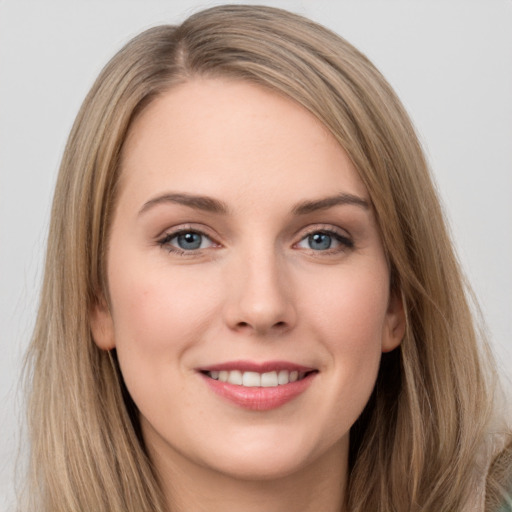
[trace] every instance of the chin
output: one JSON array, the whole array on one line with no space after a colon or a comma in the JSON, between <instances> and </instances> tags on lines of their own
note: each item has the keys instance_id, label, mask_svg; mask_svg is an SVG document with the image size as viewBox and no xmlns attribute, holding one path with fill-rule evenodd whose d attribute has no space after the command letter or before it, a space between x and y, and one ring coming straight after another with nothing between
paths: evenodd
<instances>
[{"instance_id":1,"label":"chin","mask_svg":"<svg viewBox=\"0 0 512 512\"><path fill-rule=\"evenodd\" d=\"M224 475L241 480L252 481L265 481L282 479L306 471L309 467L313 468L317 463L328 458L339 461L344 455L348 446L348 435L334 443L325 443L325 438L320 438L315 441L313 434L300 433L290 434L289 430L284 434L281 430L273 435L254 436L250 441L238 439L237 442L231 442L220 454L218 450L209 456L209 466ZM219 441L215 446L223 446Z\"/></svg>"},{"instance_id":2,"label":"chin","mask_svg":"<svg viewBox=\"0 0 512 512\"><path fill-rule=\"evenodd\" d=\"M230 478L249 481L266 481L283 479L299 472L305 468L308 464L308 460L304 458L304 454L282 454L269 453L254 457L249 457L245 456L232 457L226 460L226 464L217 464L217 471L222 474Z\"/></svg>"}]
</instances>

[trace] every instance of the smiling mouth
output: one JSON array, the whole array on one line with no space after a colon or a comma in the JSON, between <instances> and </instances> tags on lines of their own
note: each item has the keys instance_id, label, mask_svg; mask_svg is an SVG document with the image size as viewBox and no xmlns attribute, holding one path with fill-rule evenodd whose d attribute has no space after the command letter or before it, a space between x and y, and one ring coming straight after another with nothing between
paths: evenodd
<instances>
[{"instance_id":1,"label":"smiling mouth","mask_svg":"<svg viewBox=\"0 0 512 512\"><path fill-rule=\"evenodd\" d=\"M294 400L304 393L312 384L320 370L284 361L253 362L249 361L231 361L197 369L210 390L232 404L251 411L267 411L278 408Z\"/></svg>"},{"instance_id":2,"label":"smiling mouth","mask_svg":"<svg viewBox=\"0 0 512 512\"><path fill-rule=\"evenodd\" d=\"M261 387L268 388L281 386L302 380L310 374L316 373L316 370L308 371L288 370L271 371L263 373L252 371L229 370L205 371L201 372L211 379L243 387Z\"/></svg>"}]
</instances>

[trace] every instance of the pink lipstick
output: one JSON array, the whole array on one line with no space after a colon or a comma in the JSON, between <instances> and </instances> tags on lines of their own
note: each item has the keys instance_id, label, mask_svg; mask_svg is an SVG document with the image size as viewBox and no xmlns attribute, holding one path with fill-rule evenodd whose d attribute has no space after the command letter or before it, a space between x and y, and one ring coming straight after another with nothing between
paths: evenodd
<instances>
[{"instance_id":1,"label":"pink lipstick","mask_svg":"<svg viewBox=\"0 0 512 512\"><path fill-rule=\"evenodd\" d=\"M231 402L245 409L261 411L270 410L282 406L302 394L311 384L318 371L314 368L283 361L272 361L261 363L246 361L234 361L203 367L197 369L206 383L212 391Z\"/></svg>"}]
</instances>

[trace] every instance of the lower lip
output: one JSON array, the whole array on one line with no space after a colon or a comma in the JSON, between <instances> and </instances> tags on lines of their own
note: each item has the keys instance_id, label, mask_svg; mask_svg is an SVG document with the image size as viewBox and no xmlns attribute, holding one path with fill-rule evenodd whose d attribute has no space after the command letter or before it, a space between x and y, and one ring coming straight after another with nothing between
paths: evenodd
<instances>
[{"instance_id":1,"label":"lower lip","mask_svg":"<svg viewBox=\"0 0 512 512\"><path fill-rule=\"evenodd\" d=\"M245 409L257 411L265 411L278 408L291 401L303 393L311 384L317 372L312 372L301 380L273 387L247 387L228 383L213 379L203 374L200 374L212 391L236 405Z\"/></svg>"}]
</instances>

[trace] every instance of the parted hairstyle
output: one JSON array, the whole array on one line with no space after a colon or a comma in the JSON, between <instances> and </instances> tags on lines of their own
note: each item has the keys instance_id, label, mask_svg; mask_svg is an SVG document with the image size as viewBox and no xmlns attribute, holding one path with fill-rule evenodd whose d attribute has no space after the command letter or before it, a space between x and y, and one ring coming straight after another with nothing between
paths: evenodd
<instances>
[{"instance_id":1,"label":"parted hairstyle","mask_svg":"<svg viewBox=\"0 0 512 512\"><path fill-rule=\"evenodd\" d=\"M375 388L366 408L350 431L350 442L347 508L350 512L460 511L472 500L484 498L485 489L475 494L490 462L487 450L494 397L494 372L489 349L474 320L470 298L446 229L442 211L420 144L410 120L388 83L363 54L337 35L307 19L276 8L229 4L199 12L178 26L159 26L145 31L123 47L103 69L81 107L64 152L53 203L43 285L38 316L26 363L29 389L30 476L27 480L28 509L43 512L162 512L166 510L158 480L141 438L137 410L124 386L114 352L101 351L93 341L89 321L91 307L108 294L106 268L110 226L117 198L123 145L133 120L156 98L177 85L202 77L221 77L247 81L278 92L307 108L327 127L351 159L367 189L389 263L392 291L402 295L407 321L406 334L398 349L383 355ZM488 476L487 510L491 511L507 472L495 472L503 480ZM506 468L511 448L500 455L498 467Z\"/></svg>"}]
</instances>

